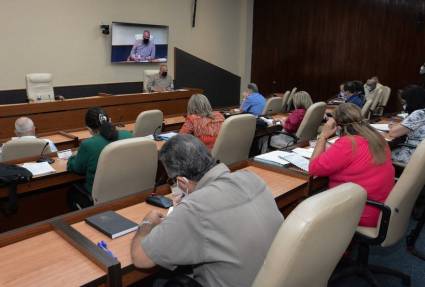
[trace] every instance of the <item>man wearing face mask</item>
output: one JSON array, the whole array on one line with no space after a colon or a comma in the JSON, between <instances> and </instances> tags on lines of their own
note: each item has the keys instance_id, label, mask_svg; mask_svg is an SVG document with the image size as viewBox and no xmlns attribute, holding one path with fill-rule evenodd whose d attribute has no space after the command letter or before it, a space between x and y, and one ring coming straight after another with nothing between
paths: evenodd
<instances>
[{"instance_id":1,"label":"man wearing face mask","mask_svg":"<svg viewBox=\"0 0 425 287\"><path fill-rule=\"evenodd\" d=\"M379 91L382 89L383 85L379 83L379 80L377 76L374 76L367 80L367 81L365 85L364 84L364 89L365 97L366 101L370 99L375 99L376 96L379 96Z\"/></svg>"},{"instance_id":2,"label":"man wearing face mask","mask_svg":"<svg viewBox=\"0 0 425 287\"><path fill-rule=\"evenodd\" d=\"M155 43L150 38L150 33L147 29L143 33L143 39L141 40L137 40L135 44L133 45L132 49L128 58L128 61L134 61L138 62L145 61L151 61L155 59Z\"/></svg>"},{"instance_id":3,"label":"man wearing face mask","mask_svg":"<svg viewBox=\"0 0 425 287\"><path fill-rule=\"evenodd\" d=\"M192 135L176 135L164 144L160 152L160 158L170 178L175 179L180 189L186 194L165 219L158 211L153 211L146 215L133 240L131 248L133 263L139 268L150 268L156 265L172 270L181 265L193 265L194 279L204 287L237 286L251 286L254 279L263 262L267 252L283 220L272 195L262 179L248 171L230 172L226 165L216 163L205 145Z\"/></svg>"},{"instance_id":4,"label":"man wearing face mask","mask_svg":"<svg viewBox=\"0 0 425 287\"><path fill-rule=\"evenodd\" d=\"M173 85L173 81L172 77L168 74L168 69L166 64L161 64L159 69L159 73L148 78L146 85L146 90L150 92L156 92L169 91L173 90L174 86Z\"/></svg>"}]
</instances>

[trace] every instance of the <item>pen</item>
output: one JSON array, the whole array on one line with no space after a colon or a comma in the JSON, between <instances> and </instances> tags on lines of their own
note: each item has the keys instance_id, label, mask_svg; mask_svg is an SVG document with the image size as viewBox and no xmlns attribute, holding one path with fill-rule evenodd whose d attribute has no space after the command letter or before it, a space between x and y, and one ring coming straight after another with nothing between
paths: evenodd
<instances>
[{"instance_id":1,"label":"pen","mask_svg":"<svg viewBox=\"0 0 425 287\"><path fill-rule=\"evenodd\" d=\"M97 245L98 247L107 253L107 254L116 259L118 257L114 256L114 255L107 247L107 246L106 242L102 240L103 241L98 242Z\"/></svg>"}]
</instances>

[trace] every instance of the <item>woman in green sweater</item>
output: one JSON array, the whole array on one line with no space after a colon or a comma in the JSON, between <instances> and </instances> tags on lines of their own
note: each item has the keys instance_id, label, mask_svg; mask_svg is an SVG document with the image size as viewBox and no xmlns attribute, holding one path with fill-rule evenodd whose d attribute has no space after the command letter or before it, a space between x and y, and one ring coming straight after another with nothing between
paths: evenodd
<instances>
[{"instance_id":1,"label":"woman in green sweater","mask_svg":"<svg viewBox=\"0 0 425 287\"><path fill-rule=\"evenodd\" d=\"M105 146L111 142L132 137L132 133L125 131L119 131L111 124L110 119L106 113L102 108L95 107L89 109L86 114L85 119L86 125L90 131L92 137L83 141L80 145L77 155L71 156L68 160L67 167L68 171L74 172L80 174L84 174L86 177L83 193L88 193L87 195L91 195L93 183L96 171L98 160L101 153ZM92 205L88 196L84 196L75 191L70 194L71 208L84 207Z\"/></svg>"}]
</instances>

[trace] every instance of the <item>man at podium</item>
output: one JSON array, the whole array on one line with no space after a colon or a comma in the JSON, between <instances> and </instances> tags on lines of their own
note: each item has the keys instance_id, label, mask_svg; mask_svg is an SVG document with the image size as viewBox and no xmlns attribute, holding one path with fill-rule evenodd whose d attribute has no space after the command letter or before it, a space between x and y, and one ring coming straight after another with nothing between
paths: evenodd
<instances>
[{"instance_id":1,"label":"man at podium","mask_svg":"<svg viewBox=\"0 0 425 287\"><path fill-rule=\"evenodd\" d=\"M168 74L168 68L166 64L161 64L159 69L159 73L153 75L148 78L146 85L146 90L150 92L155 92L170 91L174 89L172 77Z\"/></svg>"}]
</instances>

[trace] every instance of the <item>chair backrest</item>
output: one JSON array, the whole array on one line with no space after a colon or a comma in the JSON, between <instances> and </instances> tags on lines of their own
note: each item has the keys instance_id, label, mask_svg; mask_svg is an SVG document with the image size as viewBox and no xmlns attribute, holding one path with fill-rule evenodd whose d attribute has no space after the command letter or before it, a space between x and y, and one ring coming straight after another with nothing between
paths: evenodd
<instances>
[{"instance_id":1,"label":"chair backrest","mask_svg":"<svg viewBox=\"0 0 425 287\"><path fill-rule=\"evenodd\" d=\"M388 246L396 243L403 238L408 227L410 216L412 212L414 204L425 183L425 176L423 176L423 172L425 169L425 139L417 147L403 171L397 182L384 203L391 208L391 216L387 234L385 241L380 246Z\"/></svg>"},{"instance_id":2,"label":"chair backrest","mask_svg":"<svg viewBox=\"0 0 425 287\"><path fill-rule=\"evenodd\" d=\"M36 156L41 155L42 152L47 142L46 140L35 138L20 138L18 139L14 139L7 142L3 145L2 150L2 161L6 161L15 160L21 158ZM43 153L50 153L51 151L48 145Z\"/></svg>"},{"instance_id":3,"label":"chair backrest","mask_svg":"<svg viewBox=\"0 0 425 287\"><path fill-rule=\"evenodd\" d=\"M346 183L311 197L300 203L287 217L278 231L265 259L264 263L256 277L253 287L325 287L332 272L348 246L354 234L366 201L366 192L358 185L351 183Z\"/></svg>"},{"instance_id":4,"label":"chair backrest","mask_svg":"<svg viewBox=\"0 0 425 287\"><path fill-rule=\"evenodd\" d=\"M273 115L278 113L281 112L282 106L282 98L280 97L272 97L268 99L267 100L265 106L263 110L262 115Z\"/></svg>"},{"instance_id":5,"label":"chair backrest","mask_svg":"<svg viewBox=\"0 0 425 287\"><path fill-rule=\"evenodd\" d=\"M53 87L52 82L52 74L48 73L32 73L26 75L26 83L27 97L29 101L53 101L55 100Z\"/></svg>"},{"instance_id":6,"label":"chair backrest","mask_svg":"<svg viewBox=\"0 0 425 287\"><path fill-rule=\"evenodd\" d=\"M382 95L381 100L379 104L379 105L383 107L386 107L387 104L391 93L391 88L387 86L383 86L382 89Z\"/></svg>"},{"instance_id":7,"label":"chair backrest","mask_svg":"<svg viewBox=\"0 0 425 287\"><path fill-rule=\"evenodd\" d=\"M139 114L136 120L134 129L133 133L134 137L140 137L154 134L156 132L161 132L162 125L163 121L163 115L162 111L158 110L148 110L150 111L145 111Z\"/></svg>"},{"instance_id":8,"label":"chair backrest","mask_svg":"<svg viewBox=\"0 0 425 287\"><path fill-rule=\"evenodd\" d=\"M107 145L102 151L99 158L93 185L92 196L95 204L112 200L126 196L149 189L154 187L157 169L158 153L155 141L140 137L121 140L113 142Z\"/></svg>"},{"instance_id":9,"label":"chair backrest","mask_svg":"<svg viewBox=\"0 0 425 287\"><path fill-rule=\"evenodd\" d=\"M290 90L286 91L282 97L282 103L281 112L286 112L286 109L289 96L290 95L290 91L288 91Z\"/></svg>"},{"instance_id":10,"label":"chair backrest","mask_svg":"<svg viewBox=\"0 0 425 287\"><path fill-rule=\"evenodd\" d=\"M145 90L146 90L147 84L151 80L153 76L159 73L159 70L147 69L148 70L144 70L143 75L143 85Z\"/></svg>"},{"instance_id":11,"label":"chair backrest","mask_svg":"<svg viewBox=\"0 0 425 287\"><path fill-rule=\"evenodd\" d=\"M308 108L302 121L296 133L297 138L302 141L315 139L317 135L317 131L324 117L325 112L326 108L326 102L317 102L312 105Z\"/></svg>"},{"instance_id":12,"label":"chair backrest","mask_svg":"<svg viewBox=\"0 0 425 287\"><path fill-rule=\"evenodd\" d=\"M297 87L294 87L291 91L288 97L288 99L286 105L286 111L290 111L292 109L293 103L293 96L296 92L297 91Z\"/></svg>"},{"instance_id":13,"label":"chair backrest","mask_svg":"<svg viewBox=\"0 0 425 287\"><path fill-rule=\"evenodd\" d=\"M213 157L228 165L240 161L248 159L251 145L254 137L256 126L256 119L253 115L247 114L240 115L235 115L228 118L224 121L221 128L211 153Z\"/></svg>"},{"instance_id":14,"label":"chair backrest","mask_svg":"<svg viewBox=\"0 0 425 287\"><path fill-rule=\"evenodd\" d=\"M362 117L366 119L368 119L370 114L371 108L371 106L374 101L373 99L370 99L366 101L362 108L361 113Z\"/></svg>"}]
</instances>

